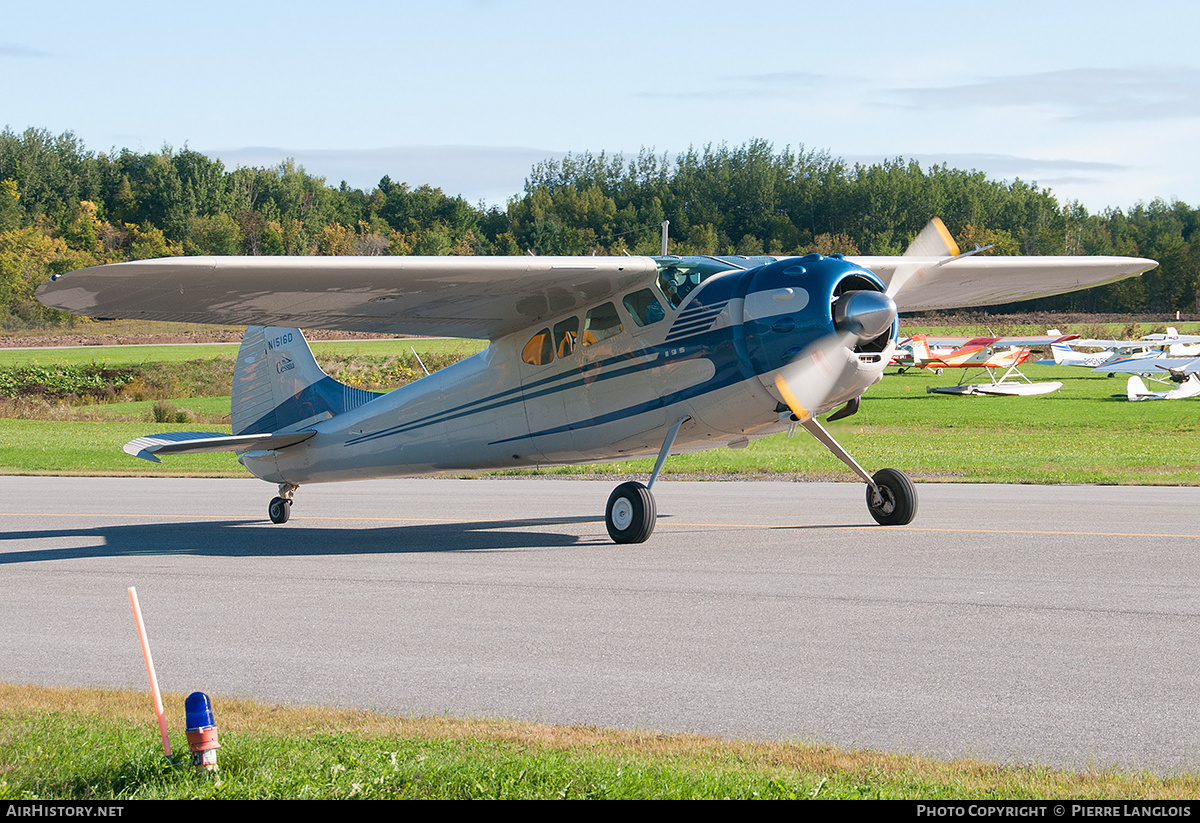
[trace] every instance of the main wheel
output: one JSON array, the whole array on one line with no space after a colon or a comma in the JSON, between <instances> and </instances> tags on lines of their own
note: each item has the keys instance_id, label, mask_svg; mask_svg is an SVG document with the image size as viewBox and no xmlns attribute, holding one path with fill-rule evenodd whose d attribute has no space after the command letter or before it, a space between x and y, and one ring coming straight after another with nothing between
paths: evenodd
<instances>
[{"instance_id":1,"label":"main wheel","mask_svg":"<svg viewBox=\"0 0 1200 823\"><path fill-rule=\"evenodd\" d=\"M646 541L653 531L656 519L656 508L654 499L649 489L641 483L631 481L619 485L611 494L606 507L606 526L612 540L617 543L640 543Z\"/></svg>"},{"instance_id":2,"label":"main wheel","mask_svg":"<svg viewBox=\"0 0 1200 823\"><path fill-rule=\"evenodd\" d=\"M270 519L273 523L280 524L287 522L290 516L291 502L281 497L276 497L271 500L268 509L268 514Z\"/></svg>"},{"instance_id":3,"label":"main wheel","mask_svg":"<svg viewBox=\"0 0 1200 823\"><path fill-rule=\"evenodd\" d=\"M917 497L915 485L904 472L886 467L872 477L879 491L880 498L877 502L871 486L867 487L866 496L868 508L873 518L881 525L906 525L914 519L917 509Z\"/></svg>"}]
</instances>

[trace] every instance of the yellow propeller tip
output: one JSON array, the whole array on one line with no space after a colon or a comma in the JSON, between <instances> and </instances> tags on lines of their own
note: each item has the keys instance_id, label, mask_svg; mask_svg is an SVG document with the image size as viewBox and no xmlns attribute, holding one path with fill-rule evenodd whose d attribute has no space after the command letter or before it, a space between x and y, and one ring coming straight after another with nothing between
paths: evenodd
<instances>
[{"instance_id":1,"label":"yellow propeller tip","mask_svg":"<svg viewBox=\"0 0 1200 823\"><path fill-rule=\"evenodd\" d=\"M812 416L803 406L799 401L786 382L781 373L775 377L775 386L786 403L796 417L803 421L808 419Z\"/></svg>"},{"instance_id":2,"label":"yellow propeller tip","mask_svg":"<svg viewBox=\"0 0 1200 823\"><path fill-rule=\"evenodd\" d=\"M952 236L940 218L934 217L931 221L946 245L950 256L959 256L960 250Z\"/></svg>"}]
</instances>

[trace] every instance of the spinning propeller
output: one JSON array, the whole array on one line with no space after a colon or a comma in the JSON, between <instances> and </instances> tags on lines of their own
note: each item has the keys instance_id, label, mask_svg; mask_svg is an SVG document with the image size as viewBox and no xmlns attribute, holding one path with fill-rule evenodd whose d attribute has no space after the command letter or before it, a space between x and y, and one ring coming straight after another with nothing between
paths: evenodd
<instances>
[{"instance_id":1,"label":"spinning propeller","mask_svg":"<svg viewBox=\"0 0 1200 823\"><path fill-rule=\"evenodd\" d=\"M797 419L803 423L813 418L815 410L825 402L844 374L857 367L856 344L878 338L891 327L898 315L894 297L910 282L920 283L930 267L929 258L937 258L935 265L959 255L958 247L940 219L934 217L905 250L904 257L914 259L895 268L886 292L863 290L845 292L834 300L832 308L834 332L809 343L796 359L780 370L775 379L776 388Z\"/></svg>"}]
</instances>

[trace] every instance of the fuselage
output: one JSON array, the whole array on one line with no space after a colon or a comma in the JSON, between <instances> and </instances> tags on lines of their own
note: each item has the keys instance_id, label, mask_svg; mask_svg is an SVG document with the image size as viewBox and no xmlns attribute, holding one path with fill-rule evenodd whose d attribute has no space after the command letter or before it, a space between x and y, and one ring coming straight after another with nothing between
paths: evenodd
<instances>
[{"instance_id":1,"label":"fuselage","mask_svg":"<svg viewBox=\"0 0 1200 823\"><path fill-rule=\"evenodd\" d=\"M834 332L833 301L850 290L884 291L883 283L867 270L839 258L814 255L800 258L660 258L657 278L616 297L561 316L548 314L529 328L492 342L485 351L344 413L310 426L317 434L303 443L280 450L249 452L240 459L254 474L272 482L296 484L477 469L485 470L618 460L659 451L669 428L683 419L672 452L745 445L752 439L778 432L790 425L772 378L809 344ZM846 359L840 379L816 413L823 413L857 397L880 378L896 344L895 322L882 336L840 350Z\"/></svg>"}]
</instances>

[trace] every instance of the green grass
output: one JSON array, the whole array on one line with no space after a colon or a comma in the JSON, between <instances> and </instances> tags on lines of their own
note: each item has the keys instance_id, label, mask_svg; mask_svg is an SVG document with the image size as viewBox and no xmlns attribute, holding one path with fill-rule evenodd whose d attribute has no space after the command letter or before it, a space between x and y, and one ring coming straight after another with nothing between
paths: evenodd
<instances>
[{"instance_id":1,"label":"green grass","mask_svg":"<svg viewBox=\"0 0 1200 823\"><path fill-rule=\"evenodd\" d=\"M215 477L250 477L237 461L233 453L183 455L184 459L155 464L124 454L122 444L142 435L167 431L200 430L229 433L229 426L139 422L63 421L0 419L0 474L21 474L132 476L143 475Z\"/></svg>"},{"instance_id":2,"label":"green grass","mask_svg":"<svg viewBox=\"0 0 1200 823\"><path fill-rule=\"evenodd\" d=\"M221 357L232 361L237 355L238 343L215 343L211 344L110 346L87 346L67 348L24 348L0 350L0 367L32 364L63 363L78 364L95 362L110 365L123 365L147 363L175 363ZM310 346L319 360L323 354L381 356L407 353L412 346L423 358L428 354L457 354L461 356L482 350L486 345L486 341L434 338L415 338L396 340L364 340L313 342Z\"/></svg>"},{"instance_id":3,"label":"green grass","mask_svg":"<svg viewBox=\"0 0 1200 823\"><path fill-rule=\"evenodd\" d=\"M796 742L754 743L696 736L539 725L501 720L393 717L362 711L274 706L212 697L220 738L217 775L197 775L187 762L186 743L177 729L171 734L173 758L164 758L149 696L128 691L51 688L0 684L0 800L104 800L209 798L550 799L728 798L915 799L1176 799L1200 797L1200 777L1192 773L1167 776L1111 770L1077 772L1034 766L1004 766L968 759L945 761ZM169 726L179 726L183 716L181 695L165 695L164 704Z\"/></svg>"}]
</instances>

